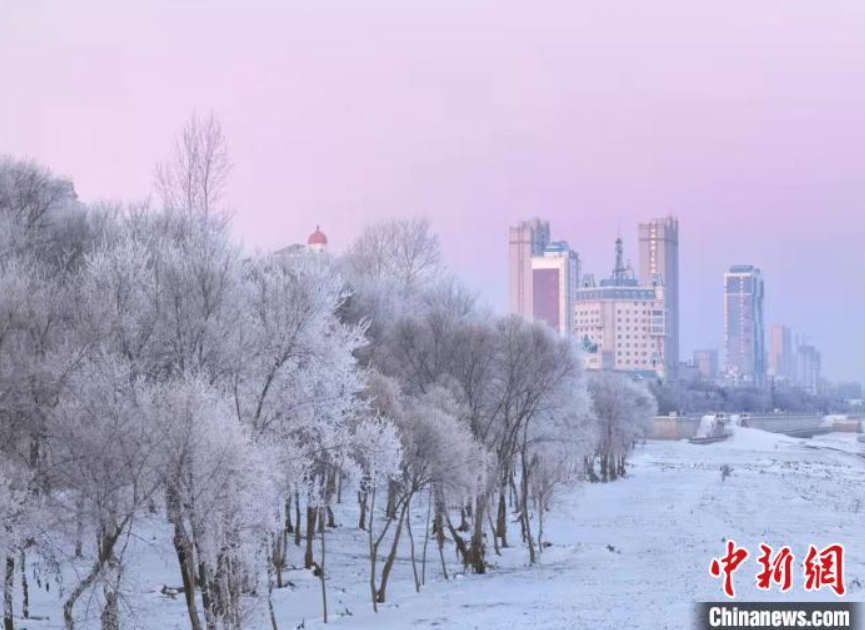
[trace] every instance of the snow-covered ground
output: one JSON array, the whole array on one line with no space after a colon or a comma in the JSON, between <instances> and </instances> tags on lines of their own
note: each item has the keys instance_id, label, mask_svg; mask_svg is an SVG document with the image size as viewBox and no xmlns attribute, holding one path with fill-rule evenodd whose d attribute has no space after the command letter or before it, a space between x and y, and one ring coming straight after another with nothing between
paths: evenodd
<instances>
[{"instance_id":1,"label":"snow-covered ground","mask_svg":"<svg viewBox=\"0 0 865 630\"><path fill-rule=\"evenodd\" d=\"M539 629L594 628L690 628L693 602L723 599L720 582L708 573L711 557L723 555L725 538L732 538L753 553L735 577L738 600L833 600L832 592L803 593L800 564L809 545L845 544L847 599L861 601L865 592L865 458L854 434L830 434L805 441L750 429L739 429L728 441L697 446L684 442L651 442L638 448L626 479L610 484L586 485L564 496L544 527L549 543L539 567L528 567L525 548L515 547L492 559L496 565L486 576L459 575L452 549L447 550L451 580L443 581L434 547L431 543L426 586L416 595L406 552L396 564L388 601L376 615L371 609L364 533L353 527L356 516L349 505L340 516L341 526L328 537L329 599L332 627L374 629L428 628ZM136 626L155 629L188 628L182 601L161 595L162 584L177 585L176 561L167 547L171 537L154 527L142 527L143 537L133 541L135 559L128 588L139 593L129 598ZM285 573L292 586L274 593L279 629L322 627L319 582L307 571L295 570ZM757 570L756 555L760 541L776 547L789 544L797 558L793 593L759 592L753 584ZM55 593L36 596L31 614L49 619L20 625L32 629L61 627L62 617ZM244 627L270 629L263 608ZM415 511L415 536L422 539L425 511L421 505ZM720 466L732 466L732 476L722 482ZM301 552L292 546L289 563L299 563ZM516 524L511 537L519 537Z\"/></svg>"}]
</instances>

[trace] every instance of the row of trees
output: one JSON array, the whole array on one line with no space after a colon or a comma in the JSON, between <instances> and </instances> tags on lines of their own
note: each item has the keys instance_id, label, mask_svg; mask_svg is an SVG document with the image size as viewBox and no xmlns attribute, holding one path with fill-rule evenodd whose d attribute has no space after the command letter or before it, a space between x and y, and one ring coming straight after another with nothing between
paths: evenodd
<instances>
[{"instance_id":1,"label":"row of trees","mask_svg":"<svg viewBox=\"0 0 865 630\"><path fill-rule=\"evenodd\" d=\"M586 380L573 345L547 328L515 317L495 318L442 269L438 241L425 220L396 220L369 227L341 259L318 256L245 255L230 235L219 197L231 170L224 138L216 120L192 119L157 176L161 208L83 206L69 183L30 163L4 159L0 166L0 552L4 566L4 630L13 630L13 592L21 593L22 615L28 616L27 566L44 582L76 576L62 587L64 624L70 630L89 614L78 602L96 597L104 630L120 628L124 610L126 557L133 532L150 518L168 522L181 592L191 629L242 628L257 599L269 603L274 630L279 626L269 595L282 585L294 544L321 580L323 612L327 619L326 539L344 497L357 496L358 527L366 532L371 605L386 601L388 582L406 539L417 590L425 577L427 542L437 547L443 578L448 578L445 547L453 543L466 569L485 573L491 554L520 540L534 563L542 551L543 519L559 488L585 478L611 480L624 473L625 459L654 408L647 391L614 374ZM419 503L429 511L428 524L417 546L411 518Z\"/></svg>"},{"instance_id":2,"label":"row of trees","mask_svg":"<svg viewBox=\"0 0 865 630\"><path fill-rule=\"evenodd\" d=\"M786 412L803 413L850 413L854 411L841 392L828 391L824 393L816 394L807 391L803 388L780 382L772 382L768 388L759 388L751 386L731 386L702 381L690 382L651 382L650 388L658 403L660 413L665 415L674 412L681 414L696 413L710 413L720 411L731 413L766 413L778 409Z\"/></svg>"}]
</instances>

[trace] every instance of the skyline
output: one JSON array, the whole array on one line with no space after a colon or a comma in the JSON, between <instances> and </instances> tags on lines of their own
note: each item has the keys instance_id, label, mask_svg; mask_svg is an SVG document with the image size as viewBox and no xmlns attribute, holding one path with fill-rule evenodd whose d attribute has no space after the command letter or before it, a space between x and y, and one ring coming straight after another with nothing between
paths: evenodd
<instances>
[{"instance_id":1,"label":"skyline","mask_svg":"<svg viewBox=\"0 0 865 630\"><path fill-rule=\"evenodd\" d=\"M441 236L446 262L499 313L507 310L507 229L524 218L540 215L580 254L582 271L607 276L617 231L624 237L626 258L638 267L638 222L673 214L680 220L681 353L683 361L697 348L723 348L723 273L733 264L754 264L766 278L766 325L784 323L820 348L827 378L865 381L865 215L861 193L865 165L865 6L839 2L677 4L569 3L484 5L369 3L361 10L350 3L284 4L252 2L242 16L220 2L203 18L196 2L139 4L19 2L0 3L0 153L31 157L74 181L81 199L139 199L151 192L154 164L168 154L172 138L192 111L214 112L223 122L234 167L226 197L237 233L249 246L272 249L304 240L318 222L338 252L370 221L390 216L428 215Z\"/></svg>"}]
</instances>

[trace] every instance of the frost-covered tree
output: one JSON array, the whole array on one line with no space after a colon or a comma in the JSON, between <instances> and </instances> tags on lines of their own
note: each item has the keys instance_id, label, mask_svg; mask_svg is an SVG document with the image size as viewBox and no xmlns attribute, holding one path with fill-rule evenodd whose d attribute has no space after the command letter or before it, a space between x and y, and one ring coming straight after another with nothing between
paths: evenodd
<instances>
[{"instance_id":1,"label":"frost-covered tree","mask_svg":"<svg viewBox=\"0 0 865 630\"><path fill-rule=\"evenodd\" d=\"M138 397L141 384L133 378L128 365L118 357L96 353L72 369L47 429L47 438L51 445L50 458L45 467L49 487L53 490L51 501L58 519L58 524L72 535L79 533L82 526L92 543L83 546L90 565L67 595L63 607L65 628L72 630L75 624L75 606L81 596L97 585L102 585L106 615L113 619L117 618L118 593L123 575L123 552L136 518L153 498L159 486L155 459L161 446L153 441L153 426L140 411Z\"/></svg>"},{"instance_id":2,"label":"frost-covered tree","mask_svg":"<svg viewBox=\"0 0 865 630\"><path fill-rule=\"evenodd\" d=\"M26 549L38 541L40 532L44 526L40 497L34 491L34 480L31 472L22 466L13 464L8 459L0 462L0 556L3 560L3 608L4 630L14 630L13 596L15 588L16 558L23 559ZM28 588L23 562L21 563L23 602L22 617L29 618Z\"/></svg>"},{"instance_id":3,"label":"frost-covered tree","mask_svg":"<svg viewBox=\"0 0 865 630\"><path fill-rule=\"evenodd\" d=\"M192 115L176 138L171 156L157 166L155 184L165 207L171 210L209 215L220 210L218 205L223 195L232 167L227 148L227 142L219 120L212 113L203 119L196 114Z\"/></svg>"},{"instance_id":4,"label":"frost-covered tree","mask_svg":"<svg viewBox=\"0 0 865 630\"><path fill-rule=\"evenodd\" d=\"M421 588L417 568L414 537L411 527L411 511L412 499L428 489L461 505L472 499L483 485L486 455L482 445L475 441L467 424L462 420L463 412L450 390L440 386L434 386L421 396L412 397L407 404L406 412L398 423L403 442L404 462L402 481L399 488L410 541L410 554L416 589ZM381 596L383 601L386 581L383 580Z\"/></svg>"},{"instance_id":5,"label":"frost-covered tree","mask_svg":"<svg viewBox=\"0 0 865 630\"><path fill-rule=\"evenodd\" d=\"M227 398L200 378L191 376L152 386L142 402L144 413L159 445L158 473L165 500L168 518L174 530L174 545L181 572L189 617L193 628L202 628L194 595L196 582L201 589L204 614L207 626L241 627L244 611L241 598L245 576L255 572L255 557L271 523L268 512L260 506L275 503L275 487L270 459L264 450L256 447L247 429L240 424Z\"/></svg>"},{"instance_id":6,"label":"frost-covered tree","mask_svg":"<svg viewBox=\"0 0 865 630\"><path fill-rule=\"evenodd\" d=\"M16 225L27 230L38 230L47 228L60 210L76 197L72 182L55 177L48 169L29 161L19 161L7 156L0 158L0 216L8 218Z\"/></svg>"},{"instance_id":7,"label":"frost-covered tree","mask_svg":"<svg viewBox=\"0 0 865 630\"><path fill-rule=\"evenodd\" d=\"M363 326L343 323L335 316L347 296L344 284L327 260L311 256L289 257L273 256L248 262L244 267L242 289L242 324L235 339L230 386L238 419L250 427L256 440L272 444L279 453L282 500L273 508L278 511L281 531L274 532L273 561L278 586L282 586L282 571L287 559L288 531L293 528L300 543L301 524L301 502L305 503L305 567L314 567L314 536L326 517L329 526L335 526L333 507L346 472L351 430L359 405L357 394L362 385L362 376L353 354L364 342ZM290 522L292 501L295 506L295 524Z\"/></svg>"},{"instance_id":8,"label":"frost-covered tree","mask_svg":"<svg viewBox=\"0 0 865 630\"><path fill-rule=\"evenodd\" d=\"M52 363L63 343L71 308L70 298L74 293L74 274L55 257L53 221L61 210L64 196L38 190L55 186L56 182L43 170L28 164L22 165L4 161L0 178L0 195L4 200L0 215L0 355L0 461L8 462L21 478L13 480L18 488L27 488L35 494L39 489L48 455L47 422L63 383L63 373ZM29 552L35 550L35 539L28 539L27 544L2 558L8 574L20 568L24 610L27 615L28 592L26 573ZM68 361L77 354L71 349L65 355ZM23 176L9 178L10 169ZM10 186L28 189L9 190Z\"/></svg>"},{"instance_id":9,"label":"frost-covered tree","mask_svg":"<svg viewBox=\"0 0 865 630\"><path fill-rule=\"evenodd\" d=\"M369 494L369 506L370 518L367 534L370 569L369 585L374 611L379 603L379 589L377 566L380 547L393 522L389 518L380 532L375 532L374 521L377 500L384 488L399 475L400 466L402 458L402 447L395 426L389 419L378 415L361 421L355 429L352 440L354 458L362 470L366 490Z\"/></svg>"},{"instance_id":10,"label":"frost-covered tree","mask_svg":"<svg viewBox=\"0 0 865 630\"><path fill-rule=\"evenodd\" d=\"M449 391L441 386L433 386L423 395L403 395L396 380L373 373L370 378L370 386L367 391L373 413L393 419L401 445L402 458L398 475L393 476L388 485L387 528L393 527L390 550L386 554L374 596L378 604L385 601L388 580L395 561L403 530L407 529L410 546L410 556L416 589L420 588L414 534L411 528L411 513L412 499L435 487L440 496L451 496L457 503L473 497L477 482L479 462L483 461L483 453L473 438L466 424L461 421L459 406ZM368 490L364 488L361 495L362 527L366 510ZM375 513L371 508L369 523L373 528Z\"/></svg>"},{"instance_id":11,"label":"frost-covered tree","mask_svg":"<svg viewBox=\"0 0 865 630\"><path fill-rule=\"evenodd\" d=\"M382 221L368 226L357 240L352 244L343 260L350 276L361 278L370 278L394 282L398 287L413 288L428 280L441 270L441 256L438 238L432 230L429 220L423 218L408 218Z\"/></svg>"},{"instance_id":12,"label":"frost-covered tree","mask_svg":"<svg viewBox=\"0 0 865 630\"><path fill-rule=\"evenodd\" d=\"M645 437L653 416L657 414L657 402L645 385L636 382L624 375L606 372L598 372L591 375L589 385L594 413L598 423L598 443L596 455L599 467L599 476L601 481L611 481L625 474L625 464L627 456L631 451L638 440ZM593 461L588 461L588 474L594 479L598 477L594 470Z\"/></svg>"}]
</instances>

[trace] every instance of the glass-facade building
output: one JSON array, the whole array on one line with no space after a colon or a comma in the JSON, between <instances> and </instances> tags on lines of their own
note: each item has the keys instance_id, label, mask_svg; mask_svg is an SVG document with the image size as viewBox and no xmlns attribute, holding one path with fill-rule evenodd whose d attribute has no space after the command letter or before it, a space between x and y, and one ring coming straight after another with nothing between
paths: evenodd
<instances>
[{"instance_id":1,"label":"glass-facade building","mask_svg":"<svg viewBox=\"0 0 865 630\"><path fill-rule=\"evenodd\" d=\"M725 332L724 336L726 357L725 369L728 377L742 384L764 385L766 377L766 354L764 330L764 281L760 270L752 265L735 265L724 275L725 301Z\"/></svg>"}]
</instances>

